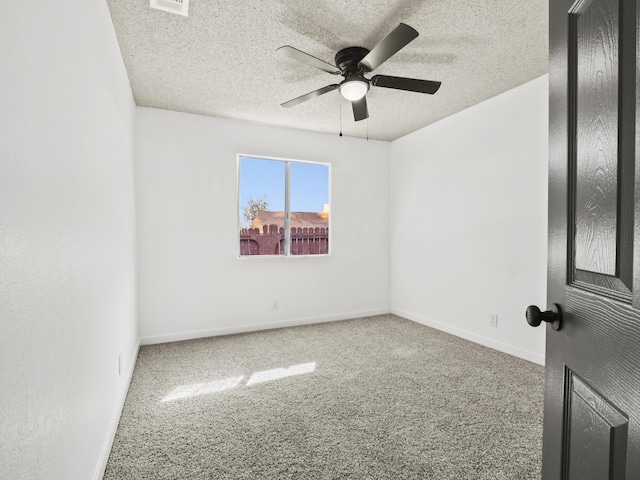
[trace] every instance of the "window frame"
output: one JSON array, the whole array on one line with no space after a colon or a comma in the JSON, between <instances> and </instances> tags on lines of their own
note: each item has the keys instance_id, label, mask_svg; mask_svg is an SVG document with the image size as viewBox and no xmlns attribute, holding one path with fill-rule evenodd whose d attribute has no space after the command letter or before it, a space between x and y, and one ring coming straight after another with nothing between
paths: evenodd
<instances>
[{"instance_id":1,"label":"window frame","mask_svg":"<svg viewBox=\"0 0 640 480\"><path fill-rule=\"evenodd\" d=\"M326 257L332 254L331 228L332 218L332 167L331 163L311 160L301 160L288 158L240 153L236 153L236 160L237 179L236 186L236 235L237 255L238 259L259 258L301 258ZM285 166L284 237L285 246L283 255L242 255L239 239L239 233L242 229L241 225L240 214L241 198L240 171L241 157L262 160L284 162ZM310 164L326 166L328 170L327 181L329 213L327 238L328 246L326 254L313 254L291 255L290 198L290 163Z\"/></svg>"}]
</instances>

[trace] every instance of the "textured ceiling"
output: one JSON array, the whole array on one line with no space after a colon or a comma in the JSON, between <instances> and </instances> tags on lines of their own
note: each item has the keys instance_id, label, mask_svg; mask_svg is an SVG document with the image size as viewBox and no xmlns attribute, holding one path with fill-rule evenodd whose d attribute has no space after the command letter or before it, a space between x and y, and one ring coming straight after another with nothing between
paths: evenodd
<instances>
[{"instance_id":1,"label":"textured ceiling","mask_svg":"<svg viewBox=\"0 0 640 480\"><path fill-rule=\"evenodd\" d=\"M137 106L237 119L337 134L341 127L345 135L384 140L393 140L535 78L548 72L548 0L412 0L190 0L188 18L151 9L148 0L107 0ZM355 123L349 103L336 90L291 108L282 108L280 103L341 80L335 76L275 53L278 46L289 45L333 64L336 51L349 46L372 48L402 21L421 33L416 39L377 69L373 73L442 81L442 86L435 96L372 86L367 96L370 119Z\"/></svg>"}]
</instances>

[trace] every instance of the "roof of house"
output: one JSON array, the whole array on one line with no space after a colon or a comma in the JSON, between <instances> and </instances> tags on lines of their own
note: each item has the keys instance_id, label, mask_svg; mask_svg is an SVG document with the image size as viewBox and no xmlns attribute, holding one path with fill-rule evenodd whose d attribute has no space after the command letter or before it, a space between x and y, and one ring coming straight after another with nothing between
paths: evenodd
<instances>
[{"instance_id":1,"label":"roof of house","mask_svg":"<svg viewBox=\"0 0 640 480\"><path fill-rule=\"evenodd\" d=\"M291 227L300 228L313 228L317 227L324 228L328 228L329 212L291 212ZM251 225L251 228L258 228L262 231L263 225L277 225L279 228L284 226L284 212L280 211L262 211L256 216Z\"/></svg>"}]
</instances>

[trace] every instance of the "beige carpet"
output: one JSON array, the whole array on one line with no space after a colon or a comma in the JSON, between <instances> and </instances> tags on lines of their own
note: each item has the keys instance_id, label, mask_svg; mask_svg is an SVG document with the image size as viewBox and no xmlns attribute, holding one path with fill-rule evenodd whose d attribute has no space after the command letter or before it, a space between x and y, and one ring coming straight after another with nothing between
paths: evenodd
<instances>
[{"instance_id":1,"label":"beige carpet","mask_svg":"<svg viewBox=\"0 0 640 480\"><path fill-rule=\"evenodd\" d=\"M353 320L141 347L141 349L104 479L439 479L540 479L544 368L389 314Z\"/></svg>"}]
</instances>

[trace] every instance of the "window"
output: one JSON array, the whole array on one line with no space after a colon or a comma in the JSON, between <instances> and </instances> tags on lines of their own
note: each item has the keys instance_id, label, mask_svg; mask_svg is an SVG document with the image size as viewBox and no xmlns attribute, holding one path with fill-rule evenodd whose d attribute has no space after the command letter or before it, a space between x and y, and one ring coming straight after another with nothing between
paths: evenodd
<instances>
[{"instance_id":1,"label":"window","mask_svg":"<svg viewBox=\"0 0 640 480\"><path fill-rule=\"evenodd\" d=\"M262 158L238 155L239 185L239 246L240 256L269 256L324 255L329 253L329 165L325 164L269 158Z\"/></svg>"}]
</instances>

